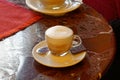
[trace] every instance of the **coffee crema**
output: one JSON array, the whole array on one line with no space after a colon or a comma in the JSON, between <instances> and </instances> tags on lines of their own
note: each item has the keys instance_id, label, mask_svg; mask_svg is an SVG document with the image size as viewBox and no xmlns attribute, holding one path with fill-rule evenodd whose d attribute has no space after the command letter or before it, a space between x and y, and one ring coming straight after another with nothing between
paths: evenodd
<instances>
[{"instance_id":1,"label":"coffee crema","mask_svg":"<svg viewBox=\"0 0 120 80\"><path fill-rule=\"evenodd\" d=\"M58 39L66 38L72 35L73 35L73 31L69 28L64 26L57 25L59 26L56 26L52 27L47 30L46 30L45 34L51 38Z\"/></svg>"}]
</instances>

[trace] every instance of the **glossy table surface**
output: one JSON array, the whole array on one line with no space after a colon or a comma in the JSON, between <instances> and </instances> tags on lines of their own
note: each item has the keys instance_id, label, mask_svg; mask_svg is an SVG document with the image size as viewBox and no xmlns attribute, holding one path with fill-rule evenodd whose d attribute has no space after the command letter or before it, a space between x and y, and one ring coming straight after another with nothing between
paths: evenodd
<instances>
[{"instance_id":1,"label":"glossy table surface","mask_svg":"<svg viewBox=\"0 0 120 80\"><path fill-rule=\"evenodd\" d=\"M75 10L60 17L54 17L41 14L42 18L42 19L35 23L31 25L27 28L1 41L0 42L0 80L99 80L109 67L112 62L113 61L116 49L116 44L114 35L113 30L111 27L102 16L93 9L90 7L84 4L82 4L79 8ZM58 24L67 26L73 29L75 34L77 34L82 38L83 44L86 48L87 50L87 54L83 61L73 66L64 68L52 68L44 66L35 61L33 57L32 56L32 50L35 45L39 42L43 40L44 40L44 33L47 28ZM24 0L8 0L10 1L18 4L24 7L29 9L26 5Z\"/></svg>"}]
</instances>

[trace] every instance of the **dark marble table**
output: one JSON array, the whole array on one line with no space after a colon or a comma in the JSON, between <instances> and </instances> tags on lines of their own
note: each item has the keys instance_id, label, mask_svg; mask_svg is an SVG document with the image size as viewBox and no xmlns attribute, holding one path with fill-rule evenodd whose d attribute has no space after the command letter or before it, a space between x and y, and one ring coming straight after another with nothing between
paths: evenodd
<instances>
[{"instance_id":1,"label":"dark marble table","mask_svg":"<svg viewBox=\"0 0 120 80\"><path fill-rule=\"evenodd\" d=\"M99 80L109 68L114 58L114 57L116 50L116 43L114 33L112 28L106 21L102 16L93 9L85 4L82 4L79 8L60 17L54 17L41 14L42 18L42 19L35 23L31 25L27 28L7 38L2 41L0 41L0 79L5 80ZM83 45L85 46L87 50L87 54L83 61L73 66L64 68L52 68L44 66L35 61L32 56L32 50L35 45L39 42L43 40L44 40L44 32L47 28L58 24L67 26L73 29L75 34L77 34L81 37L83 41ZM10 1L18 4L29 9L26 5L24 0L8 0Z\"/></svg>"}]
</instances>

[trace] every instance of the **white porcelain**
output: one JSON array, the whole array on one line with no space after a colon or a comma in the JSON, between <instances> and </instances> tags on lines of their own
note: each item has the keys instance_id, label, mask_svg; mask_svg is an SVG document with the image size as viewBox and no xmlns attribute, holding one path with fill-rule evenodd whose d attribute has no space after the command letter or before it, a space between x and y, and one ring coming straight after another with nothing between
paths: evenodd
<instances>
[{"instance_id":1,"label":"white porcelain","mask_svg":"<svg viewBox=\"0 0 120 80\"><path fill-rule=\"evenodd\" d=\"M33 58L39 63L46 66L50 67L59 68L71 66L76 64L80 62L84 59L86 55L86 51L84 51L80 53L73 54L71 53L66 54L68 55L62 56L55 56L49 53L49 51L48 51L45 53L38 53L37 51L38 49L43 47L47 47L47 45L45 41L42 41L40 42L36 45L35 46L32 51Z\"/></svg>"},{"instance_id":2,"label":"white porcelain","mask_svg":"<svg viewBox=\"0 0 120 80\"><path fill-rule=\"evenodd\" d=\"M53 10L55 9L48 9L44 8L42 4L41 4L39 0L26 0L26 2L27 6L33 10L34 10L41 13L54 16L59 16L63 15L68 12L72 11L76 9L83 3L82 0L66 0L65 2L65 6L62 7L62 8L55 10L57 9Z\"/></svg>"}]
</instances>

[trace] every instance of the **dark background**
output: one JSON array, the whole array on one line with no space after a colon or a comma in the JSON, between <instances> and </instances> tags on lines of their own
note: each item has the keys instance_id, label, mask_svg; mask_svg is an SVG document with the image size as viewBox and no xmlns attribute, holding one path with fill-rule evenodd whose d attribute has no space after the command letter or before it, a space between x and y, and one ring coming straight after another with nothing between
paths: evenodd
<instances>
[{"instance_id":1,"label":"dark background","mask_svg":"<svg viewBox=\"0 0 120 80\"><path fill-rule=\"evenodd\" d=\"M117 49L114 61L113 62L107 72L103 77L101 80L120 80L120 20L115 20L111 22L110 23L110 24L112 27L114 31L116 39L116 47Z\"/></svg>"}]
</instances>

